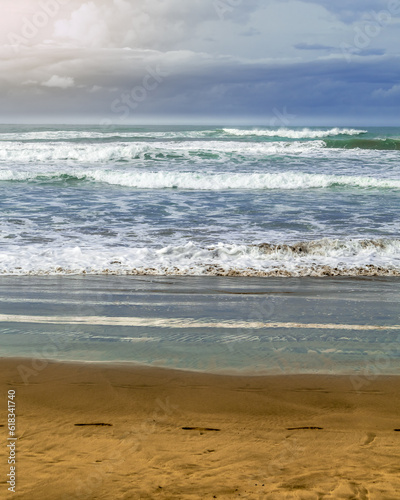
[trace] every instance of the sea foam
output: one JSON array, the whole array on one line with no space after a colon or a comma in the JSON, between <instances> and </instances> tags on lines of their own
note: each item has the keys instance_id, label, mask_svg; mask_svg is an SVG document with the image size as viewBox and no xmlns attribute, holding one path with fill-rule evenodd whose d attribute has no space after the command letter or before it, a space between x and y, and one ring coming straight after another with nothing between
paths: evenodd
<instances>
[{"instance_id":1,"label":"sea foam","mask_svg":"<svg viewBox=\"0 0 400 500\"><path fill-rule=\"evenodd\" d=\"M295 139L312 139L337 136L342 135L353 136L367 133L367 130L361 130L335 127L328 130L313 130L308 128L298 129L293 129L281 128L277 130L259 129L231 129L227 128L223 129L226 134L236 136L242 136L275 137Z\"/></svg>"},{"instance_id":2,"label":"sea foam","mask_svg":"<svg viewBox=\"0 0 400 500\"><path fill-rule=\"evenodd\" d=\"M16 247L13 252L0 252L0 273L5 274L135 274L166 275L285 276L320 276L324 275L345 276L370 275L400 276L400 239L358 240L337 240L325 238L321 240L288 244L235 245L222 243L206 247L192 242L160 248L140 247L130 247L102 248L86 246L29 245L22 248Z\"/></svg>"}]
</instances>

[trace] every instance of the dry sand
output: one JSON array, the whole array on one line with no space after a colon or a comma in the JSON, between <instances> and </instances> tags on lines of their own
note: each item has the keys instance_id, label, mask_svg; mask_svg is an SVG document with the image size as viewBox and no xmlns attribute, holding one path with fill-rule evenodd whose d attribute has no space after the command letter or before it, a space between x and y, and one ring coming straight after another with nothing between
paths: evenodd
<instances>
[{"instance_id":1,"label":"dry sand","mask_svg":"<svg viewBox=\"0 0 400 500\"><path fill-rule=\"evenodd\" d=\"M400 433L394 430L400 428L400 377L379 377L375 380L355 379L345 376L300 375L296 376L236 377L127 366L54 363L36 365L30 360L1 359L0 363L1 375L1 424L6 424L7 390L16 389L17 433L17 493L7 493L6 426L0 429L2 435L0 497L31 500L86 499L361 499L400 499ZM21 373L28 377L28 384L24 384Z\"/></svg>"}]
</instances>

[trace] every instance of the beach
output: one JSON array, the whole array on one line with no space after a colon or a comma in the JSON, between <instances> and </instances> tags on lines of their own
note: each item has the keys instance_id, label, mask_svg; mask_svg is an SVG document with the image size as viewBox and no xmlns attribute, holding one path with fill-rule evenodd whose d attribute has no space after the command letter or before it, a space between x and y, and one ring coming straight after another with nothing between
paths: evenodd
<instances>
[{"instance_id":1,"label":"beach","mask_svg":"<svg viewBox=\"0 0 400 500\"><path fill-rule=\"evenodd\" d=\"M236 498L259 499L293 498L300 499L335 498L352 499L400 499L399 452L400 377L380 376L358 391L349 376L303 375L246 377L208 374L166 369L123 365L49 362L44 367L36 359L3 359L0 363L2 401L6 402L6 391L16 390L17 440L17 492L9 497L34 500L73 499L231 499ZM25 384L21 376L27 369L35 372Z\"/></svg>"},{"instance_id":2,"label":"beach","mask_svg":"<svg viewBox=\"0 0 400 500\"><path fill-rule=\"evenodd\" d=\"M0 314L1 460L0 495L25 500L184 499L400 499L399 458L400 320L399 127L257 127L196 126L0 125L0 139Z\"/></svg>"},{"instance_id":3,"label":"beach","mask_svg":"<svg viewBox=\"0 0 400 500\"><path fill-rule=\"evenodd\" d=\"M89 0L3 0L0 21L0 365L0 500L400 500L400 106L399 53L400 0L357 2L253 0Z\"/></svg>"}]
</instances>

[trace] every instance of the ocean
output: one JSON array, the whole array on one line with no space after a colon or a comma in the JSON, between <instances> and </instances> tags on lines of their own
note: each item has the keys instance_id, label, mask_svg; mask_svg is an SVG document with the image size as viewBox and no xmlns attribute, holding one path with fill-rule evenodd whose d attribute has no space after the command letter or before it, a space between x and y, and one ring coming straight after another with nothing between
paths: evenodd
<instances>
[{"instance_id":1,"label":"ocean","mask_svg":"<svg viewBox=\"0 0 400 500\"><path fill-rule=\"evenodd\" d=\"M33 358L36 373L50 361L126 362L191 370L231 373L355 373L362 376L361 386L368 385L377 374L399 373L400 225L400 128L357 128L151 127L39 126L1 125L0 130L0 355Z\"/></svg>"},{"instance_id":2,"label":"ocean","mask_svg":"<svg viewBox=\"0 0 400 500\"><path fill-rule=\"evenodd\" d=\"M52 275L75 274L263 276L317 276L400 275L400 128L314 128L122 127L109 129L93 126L33 126L1 125L0 133L0 273L4 275Z\"/></svg>"}]
</instances>

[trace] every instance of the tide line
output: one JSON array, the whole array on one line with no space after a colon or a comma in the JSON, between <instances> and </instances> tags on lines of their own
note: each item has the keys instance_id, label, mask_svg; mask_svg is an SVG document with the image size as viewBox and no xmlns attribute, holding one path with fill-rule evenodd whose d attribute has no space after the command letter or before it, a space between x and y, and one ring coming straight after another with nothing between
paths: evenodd
<instances>
[{"instance_id":1,"label":"tide line","mask_svg":"<svg viewBox=\"0 0 400 500\"><path fill-rule=\"evenodd\" d=\"M0 314L0 323L24 323L47 324L82 325L118 326L139 327L180 328L210 328L233 329L264 329L271 328L316 329L343 330L400 330L400 325L368 325L346 324L305 323L285 322L216 321L214 322L197 320L189 318L159 318L125 317L79 316L43 316L35 315L31 316L21 315L12 315Z\"/></svg>"}]
</instances>

